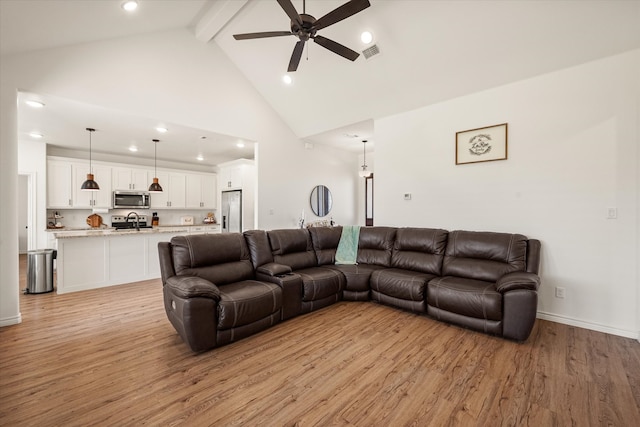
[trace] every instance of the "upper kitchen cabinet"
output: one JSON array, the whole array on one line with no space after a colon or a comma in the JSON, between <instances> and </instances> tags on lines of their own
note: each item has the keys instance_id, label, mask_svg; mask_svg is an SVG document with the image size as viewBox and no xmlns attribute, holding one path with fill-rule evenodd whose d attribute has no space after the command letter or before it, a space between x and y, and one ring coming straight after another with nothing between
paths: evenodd
<instances>
[{"instance_id":1,"label":"upper kitchen cabinet","mask_svg":"<svg viewBox=\"0 0 640 427\"><path fill-rule=\"evenodd\" d=\"M112 204L111 171L111 167L103 165L93 165L92 170L96 181L101 189L97 191L87 191L81 190L81 184L85 181L90 170L88 163L72 163L72 172L73 178L72 182L73 196L73 208L111 208Z\"/></svg>"},{"instance_id":2,"label":"upper kitchen cabinet","mask_svg":"<svg viewBox=\"0 0 640 427\"><path fill-rule=\"evenodd\" d=\"M213 174L186 174L186 207L189 208L215 209L217 204L217 176Z\"/></svg>"},{"instance_id":3,"label":"upper kitchen cabinet","mask_svg":"<svg viewBox=\"0 0 640 427\"><path fill-rule=\"evenodd\" d=\"M176 208L185 208L186 204L186 177L184 173L179 173L163 171L157 171L157 177L163 190L162 192L151 192L151 209Z\"/></svg>"},{"instance_id":4,"label":"upper kitchen cabinet","mask_svg":"<svg viewBox=\"0 0 640 427\"><path fill-rule=\"evenodd\" d=\"M234 189L241 189L243 185L243 181L244 169L245 165L234 162L229 162L224 164L220 165L219 178L220 176L219 184L222 192L223 191Z\"/></svg>"},{"instance_id":5,"label":"upper kitchen cabinet","mask_svg":"<svg viewBox=\"0 0 640 427\"><path fill-rule=\"evenodd\" d=\"M69 208L73 206L72 195L72 170L71 163L64 161L49 160L47 163L47 208Z\"/></svg>"},{"instance_id":6,"label":"upper kitchen cabinet","mask_svg":"<svg viewBox=\"0 0 640 427\"><path fill-rule=\"evenodd\" d=\"M112 190L127 190L146 191L151 183L147 169L143 169L120 167L114 167L112 170Z\"/></svg>"}]
</instances>

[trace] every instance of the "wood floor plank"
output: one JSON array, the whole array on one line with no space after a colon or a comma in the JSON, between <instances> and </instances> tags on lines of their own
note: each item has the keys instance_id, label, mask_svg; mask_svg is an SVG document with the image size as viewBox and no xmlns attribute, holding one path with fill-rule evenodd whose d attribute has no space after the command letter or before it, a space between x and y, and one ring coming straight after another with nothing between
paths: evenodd
<instances>
[{"instance_id":1,"label":"wood floor plank","mask_svg":"<svg viewBox=\"0 0 640 427\"><path fill-rule=\"evenodd\" d=\"M22 324L0 328L0 426L216 425L323 426L569 426L630 426L640 419L640 345L637 341L540 320L525 343L517 343L448 325L429 318L369 302L342 302L279 324L247 339L201 354L193 354L174 331L164 313L160 281L154 280L69 294L21 295ZM24 273L20 285L24 289Z\"/></svg>"}]
</instances>

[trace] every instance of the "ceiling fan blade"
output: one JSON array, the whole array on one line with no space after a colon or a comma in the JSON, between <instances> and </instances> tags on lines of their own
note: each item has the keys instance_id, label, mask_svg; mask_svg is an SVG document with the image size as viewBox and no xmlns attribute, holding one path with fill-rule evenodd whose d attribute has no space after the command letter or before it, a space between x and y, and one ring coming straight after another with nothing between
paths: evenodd
<instances>
[{"instance_id":1,"label":"ceiling fan blade","mask_svg":"<svg viewBox=\"0 0 640 427\"><path fill-rule=\"evenodd\" d=\"M273 31L271 32L261 32L253 33L237 34L232 36L237 40L241 40L261 38L273 37L293 35L290 31Z\"/></svg>"},{"instance_id":2,"label":"ceiling fan blade","mask_svg":"<svg viewBox=\"0 0 640 427\"><path fill-rule=\"evenodd\" d=\"M303 52L305 41L298 41L295 46L292 54L288 68L287 72L295 72L297 69Z\"/></svg>"},{"instance_id":3,"label":"ceiling fan blade","mask_svg":"<svg viewBox=\"0 0 640 427\"><path fill-rule=\"evenodd\" d=\"M302 25L302 22L298 13L292 3L291 0L277 0L280 5L285 12L289 17L291 20L295 21L300 25Z\"/></svg>"},{"instance_id":4,"label":"ceiling fan blade","mask_svg":"<svg viewBox=\"0 0 640 427\"><path fill-rule=\"evenodd\" d=\"M358 58L359 55L360 54L330 39L318 35L314 37L314 41L320 45L333 52L349 60L354 61Z\"/></svg>"},{"instance_id":5,"label":"ceiling fan blade","mask_svg":"<svg viewBox=\"0 0 640 427\"><path fill-rule=\"evenodd\" d=\"M318 19L314 24L312 28L316 30L321 29L345 19L369 7L371 3L367 0L352 0L337 8Z\"/></svg>"}]
</instances>

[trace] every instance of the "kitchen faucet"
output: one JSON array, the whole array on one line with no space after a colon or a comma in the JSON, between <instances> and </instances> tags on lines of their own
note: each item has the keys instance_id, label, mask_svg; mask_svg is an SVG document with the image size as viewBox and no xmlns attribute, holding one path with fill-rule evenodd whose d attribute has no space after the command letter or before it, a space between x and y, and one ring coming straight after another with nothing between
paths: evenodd
<instances>
[{"instance_id":1,"label":"kitchen faucet","mask_svg":"<svg viewBox=\"0 0 640 427\"><path fill-rule=\"evenodd\" d=\"M133 213L134 217L135 215L135 226L136 230L140 231L139 224L139 216L137 213L137 212L132 211L127 215L126 220L127 224L129 221L129 219Z\"/></svg>"}]
</instances>

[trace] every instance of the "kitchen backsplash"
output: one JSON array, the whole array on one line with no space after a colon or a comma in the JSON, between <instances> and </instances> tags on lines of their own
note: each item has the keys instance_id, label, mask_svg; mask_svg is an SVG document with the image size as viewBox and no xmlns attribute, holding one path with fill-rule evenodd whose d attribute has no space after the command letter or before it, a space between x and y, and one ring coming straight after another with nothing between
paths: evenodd
<instances>
[{"instance_id":1,"label":"kitchen backsplash","mask_svg":"<svg viewBox=\"0 0 640 427\"><path fill-rule=\"evenodd\" d=\"M150 225L153 212L157 212L160 226L180 225L182 216L193 216L193 220L194 225L202 224L208 212L213 212L218 220L216 210L173 210L151 209L111 209L106 213L97 213L103 218L103 223L107 226L111 226L111 216L125 216L133 211L141 215L146 215ZM66 228L88 228L87 219L93 212L92 210L70 209L51 209L47 211L47 222L58 222ZM53 219L57 212L62 218Z\"/></svg>"}]
</instances>

